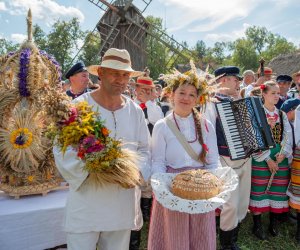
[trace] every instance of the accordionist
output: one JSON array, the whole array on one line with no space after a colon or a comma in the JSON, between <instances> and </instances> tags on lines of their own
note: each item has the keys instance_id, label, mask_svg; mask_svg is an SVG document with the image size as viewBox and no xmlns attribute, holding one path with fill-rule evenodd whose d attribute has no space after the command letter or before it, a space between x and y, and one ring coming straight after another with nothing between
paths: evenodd
<instances>
[{"instance_id":1,"label":"accordionist","mask_svg":"<svg viewBox=\"0 0 300 250\"><path fill-rule=\"evenodd\" d=\"M239 177L239 184L236 190L232 192L231 197L227 203L223 207L220 214L220 242L222 249L237 249L237 240L239 227L239 223L244 219L247 213L249 202L251 182L251 158L247 157L243 159L231 160L224 133L216 110L215 103L210 103L207 107L205 113L205 117L212 122L216 129L218 149L222 166L228 166L233 168ZM222 67L215 70L215 77L219 77L217 80L219 86L215 95L216 102L225 102L232 101L237 98L239 91L239 87L241 78L239 75L240 71L238 67L229 66L225 67Z\"/></svg>"}]
</instances>

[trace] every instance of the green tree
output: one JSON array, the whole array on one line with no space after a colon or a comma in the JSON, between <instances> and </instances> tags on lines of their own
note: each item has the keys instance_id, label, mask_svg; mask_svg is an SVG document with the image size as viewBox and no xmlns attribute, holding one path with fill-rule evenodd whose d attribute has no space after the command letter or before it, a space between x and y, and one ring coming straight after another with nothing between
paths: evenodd
<instances>
[{"instance_id":1,"label":"green tree","mask_svg":"<svg viewBox=\"0 0 300 250\"><path fill-rule=\"evenodd\" d=\"M55 22L52 29L48 35L48 42L46 51L50 54L53 55L60 64L64 73L71 66L72 62L72 55L78 51L79 47L78 45L80 40L84 37L84 32L80 28L79 24L78 19L74 18L69 21L59 21L59 20Z\"/></svg>"},{"instance_id":2,"label":"green tree","mask_svg":"<svg viewBox=\"0 0 300 250\"><path fill-rule=\"evenodd\" d=\"M151 77L155 79L156 78L158 77L160 73L165 73L167 69L166 65L167 65L168 60L169 56L169 51L164 44L162 44L159 40L152 36L148 35L146 39L147 64L147 65L151 72ZM151 16L147 16L146 19L147 21L150 25L150 31L155 34L159 36L160 36L155 29L151 28L154 26L159 30L163 30L162 19Z\"/></svg>"},{"instance_id":3,"label":"green tree","mask_svg":"<svg viewBox=\"0 0 300 250\"><path fill-rule=\"evenodd\" d=\"M247 39L241 38L243 39L237 39L235 42L234 49L232 57L232 62L239 67L244 70L249 69L256 70L258 66L258 56L252 43L252 42Z\"/></svg>"},{"instance_id":4,"label":"green tree","mask_svg":"<svg viewBox=\"0 0 300 250\"><path fill-rule=\"evenodd\" d=\"M195 50L198 56L201 60L206 56L207 52L207 48L205 42L202 40L200 40L196 42Z\"/></svg>"},{"instance_id":5,"label":"green tree","mask_svg":"<svg viewBox=\"0 0 300 250\"><path fill-rule=\"evenodd\" d=\"M46 34L41 28L40 26L36 24L33 28L33 36L35 44L37 45L39 49L43 50L47 50L48 48L48 38Z\"/></svg>"},{"instance_id":6,"label":"green tree","mask_svg":"<svg viewBox=\"0 0 300 250\"><path fill-rule=\"evenodd\" d=\"M3 55L8 54L6 53L12 52L17 50L19 46L19 44L14 44L13 42L9 41L4 38L1 38L0 41L0 56Z\"/></svg>"},{"instance_id":7,"label":"green tree","mask_svg":"<svg viewBox=\"0 0 300 250\"><path fill-rule=\"evenodd\" d=\"M245 32L246 36L246 37L253 45L253 46L255 49L259 54L260 55L265 47L268 45L269 38L270 36L270 32L264 27L250 26L252 27L247 28Z\"/></svg>"},{"instance_id":8,"label":"green tree","mask_svg":"<svg viewBox=\"0 0 300 250\"><path fill-rule=\"evenodd\" d=\"M99 54L100 48L101 39L100 38L100 34L97 32L93 32L87 31L85 40L82 50L79 56L79 60L80 60L84 61L85 65L88 65L99 64L99 60L100 58Z\"/></svg>"},{"instance_id":9,"label":"green tree","mask_svg":"<svg viewBox=\"0 0 300 250\"><path fill-rule=\"evenodd\" d=\"M273 60L271 59L278 56L278 55L285 54L294 53L297 49L297 48L292 42L288 42L285 38L278 35L271 34L269 37L269 44L266 50L264 51L263 56L267 61Z\"/></svg>"}]
</instances>

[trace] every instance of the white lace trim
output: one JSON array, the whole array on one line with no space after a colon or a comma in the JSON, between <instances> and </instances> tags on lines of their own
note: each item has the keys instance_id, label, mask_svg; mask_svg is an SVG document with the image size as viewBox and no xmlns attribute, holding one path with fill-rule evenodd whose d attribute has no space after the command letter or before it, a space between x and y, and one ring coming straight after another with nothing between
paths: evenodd
<instances>
[{"instance_id":1,"label":"white lace trim","mask_svg":"<svg viewBox=\"0 0 300 250\"><path fill-rule=\"evenodd\" d=\"M289 208L288 201L277 201L266 199L265 199L261 201L255 201L250 199L250 204L248 204L252 207L262 208L267 207L278 208L276 209L284 208Z\"/></svg>"},{"instance_id":2,"label":"white lace trim","mask_svg":"<svg viewBox=\"0 0 300 250\"><path fill-rule=\"evenodd\" d=\"M235 190L238 184L238 176L232 168L228 167L222 167L215 169L206 169L219 177L223 182L223 188L222 192L215 197L207 200L186 200L173 195L170 189L172 182L173 178L178 174L174 173L156 173L152 175L151 180L151 185L156 199L162 206L171 210L193 214L206 213L212 211L221 206L230 198L230 193Z\"/></svg>"}]
</instances>

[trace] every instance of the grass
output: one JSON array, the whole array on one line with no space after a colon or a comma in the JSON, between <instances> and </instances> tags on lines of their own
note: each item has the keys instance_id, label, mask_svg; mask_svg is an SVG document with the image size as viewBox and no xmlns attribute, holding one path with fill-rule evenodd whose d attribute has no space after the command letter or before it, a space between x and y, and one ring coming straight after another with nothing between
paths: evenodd
<instances>
[{"instance_id":1,"label":"grass","mask_svg":"<svg viewBox=\"0 0 300 250\"><path fill-rule=\"evenodd\" d=\"M296 226L295 222L288 221L280 224L279 227L279 232L280 234L276 237L272 237L268 232L268 215L266 214L262 216L263 225L267 236L267 240L262 241L257 239L252 233L252 228L253 224L252 221L252 217L249 213L243 222L242 222L239 234L239 238L238 243L239 247L243 250L293 250L300 249L300 247L295 240ZM149 224L145 223L143 228L142 235L142 241L141 245L140 250L147 250L147 237Z\"/></svg>"}]
</instances>

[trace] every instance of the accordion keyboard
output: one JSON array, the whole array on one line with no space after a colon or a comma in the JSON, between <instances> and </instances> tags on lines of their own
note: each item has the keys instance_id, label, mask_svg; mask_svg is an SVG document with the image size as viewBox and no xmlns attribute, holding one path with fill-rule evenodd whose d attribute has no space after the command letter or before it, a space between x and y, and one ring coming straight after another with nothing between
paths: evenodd
<instances>
[{"instance_id":1,"label":"accordion keyboard","mask_svg":"<svg viewBox=\"0 0 300 250\"><path fill-rule=\"evenodd\" d=\"M242 139L239 132L234 115L232 111L231 104L230 102L225 102L221 104L223 105L218 105L219 115L221 122L223 126L223 129L225 133L228 146L230 149L231 157L234 159L241 158L245 158L246 156L242 142Z\"/></svg>"}]
</instances>

